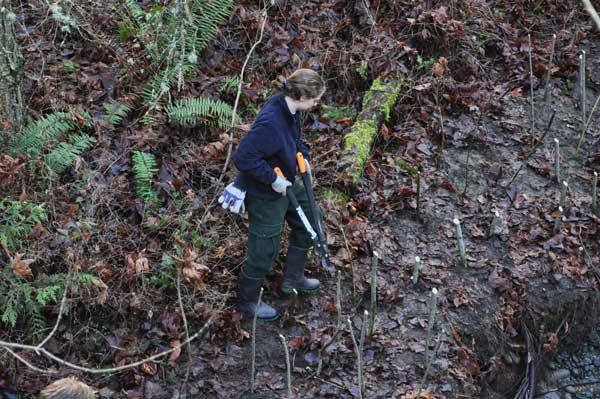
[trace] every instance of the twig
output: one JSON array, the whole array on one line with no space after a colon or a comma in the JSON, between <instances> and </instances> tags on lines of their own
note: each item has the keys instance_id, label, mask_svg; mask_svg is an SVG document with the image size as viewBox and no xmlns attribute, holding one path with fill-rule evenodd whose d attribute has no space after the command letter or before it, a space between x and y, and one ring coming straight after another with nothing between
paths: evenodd
<instances>
[{"instance_id":1,"label":"twig","mask_svg":"<svg viewBox=\"0 0 600 399\"><path fill-rule=\"evenodd\" d=\"M284 350L286 363L287 379L287 385L288 399L292 399L291 380L291 372L290 359L288 347L285 338L282 334L279 334L280 339L281 339Z\"/></svg>"},{"instance_id":2,"label":"twig","mask_svg":"<svg viewBox=\"0 0 600 399\"><path fill-rule=\"evenodd\" d=\"M237 93L232 113L231 123L229 127L228 150L226 159L222 171L216 184L217 187L220 187L230 162L233 145L233 136L237 109L241 95L244 73L251 56L257 46L261 43L263 36L265 25L268 19L267 11L268 7L264 8L261 13L263 19L258 40L254 44L247 55L239 76L239 79ZM207 206L205 212L200 221L204 221L212 205L218 196L219 195L215 195Z\"/></svg>"},{"instance_id":3,"label":"twig","mask_svg":"<svg viewBox=\"0 0 600 399\"><path fill-rule=\"evenodd\" d=\"M552 41L551 50L551 54L549 59L547 72L545 85L544 90L544 106L545 110L544 115L548 115L549 108L550 90L549 91L550 83L550 79L553 61L554 54L555 52L556 34L553 34Z\"/></svg>"},{"instance_id":4,"label":"twig","mask_svg":"<svg viewBox=\"0 0 600 399\"><path fill-rule=\"evenodd\" d=\"M590 122L599 102L600 102L600 95L599 95L592 109L585 125L583 128L579 138L578 144L576 149L576 153L580 152L579 151L580 145L582 144L584 136L589 126Z\"/></svg>"},{"instance_id":5,"label":"twig","mask_svg":"<svg viewBox=\"0 0 600 399\"><path fill-rule=\"evenodd\" d=\"M179 349L190 342L203 335L212 323L215 316L213 315L208 320L201 329L187 340L180 344L174 347L139 361L117 367L101 369L95 369L79 366L64 360L60 358L43 348L39 348L35 346L16 343L4 341L0 341L0 347L5 349L14 348L32 351L45 356L54 361L67 367L80 371L92 374L113 373L136 367L146 363L165 356ZM17 359L21 360L18 356Z\"/></svg>"},{"instance_id":6,"label":"twig","mask_svg":"<svg viewBox=\"0 0 600 399\"><path fill-rule=\"evenodd\" d=\"M35 347L39 350L41 348L47 343L56 332L61 321L67 297L67 293L69 289L72 282L73 276L69 267L67 282L65 283L65 287L62 298L57 319L53 328L49 334Z\"/></svg>"},{"instance_id":7,"label":"twig","mask_svg":"<svg viewBox=\"0 0 600 399\"><path fill-rule=\"evenodd\" d=\"M254 393L255 387L255 382L256 360L256 330L258 311L260 307L264 290L265 288L261 287L257 303L257 308L255 312L253 317L252 328L251 355L251 392Z\"/></svg>"},{"instance_id":8,"label":"twig","mask_svg":"<svg viewBox=\"0 0 600 399\"><path fill-rule=\"evenodd\" d=\"M582 130L586 125L586 54L584 49L580 56L580 94L582 119L581 124L582 122Z\"/></svg>"},{"instance_id":9,"label":"twig","mask_svg":"<svg viewBox=\"0 0 600 399\"><path fill-rule=\"evenodd\" d=\"M338 316L336 325L335 330L329 341L319 349L318 364L316 373L317 377L321 373L323 361L323 354L330 345L334 343L341 330L343 322L342 320L341 293L341 273L338 269L337 273L336 290L336 308Z\"/></svg>"},{"instance_id":10,"label":"twig","mask_svg":"<svg viewBox=\"0 0 600 399\"><path fill-rule=\"evenodd\" d=\"M545 131L539 141L535 143L532 149L525 157L521 163L519 167L510 180L507 184L502 187L507 190L516 178L525 164L526 164L529 159L537 150L543 143L545 137L550 130L556 113L554 111L547 126Z\"/></svg>"},{"instance_id":11,"label":"twig","mask_svg":"<svg viewBox=\"0 0 600 399\"><path fill-rule=\"evenodd\" d=\"M187 320L183 304L180 285L181 285L181 274L178 266L177 271L177 278L176 285L178 298L178 302L183 321L185 333L186 340L189 340L189 332ZM192 348L189 342L187 346L188 358L188 363L186 367L186 371L185 376L182 382L180 383L177 397L179 398L185 387L189 378L192 363L193 363L192 353Z\"/></svg>"},{"instance_id":12,"label":"twig","mask_svg":"<svg viewBox=\"0 0 600 399\"><path fill-rule=\"evenodd\" d=\"M584 259L588 265L592 269L597 280L600 282L600 271L597 266L594 265L593 261L586 248L583 241L581 234L581 224L579 227L578 236L581 246L582 250L584 254Z\"/></svg>"},{"instance_id":13,"label":"twig","mask_svg":"<svg viewBox=\"0 0 600 399\"><path fill-rule=\"evenodd\" d=\"M10 353L10 354L23 363L29 368L37 372L45 374L57 374L60 372L57 370L47 370L41 369L35 366L22 357L12 350L9 348L5 347L1 349L3 349Z\"/></svg>"},{"instance_id":14,"label":"twig","mask_svg":"<svg viewBox=\"0 0 600 399\"><path fill-rule=\"evenodd\" d=\"M354 300L356 297L356 293L355 282L356 282L354 266L353 262L351 260L350 265L351 269L352 289L352 299ZM351 257L351 253L349 245L342 225L340 224L338 225L341 231L344 241L346 249L350 257Z\"/></svg>"},{"instance_id":15,"label":"twig","mask_svg":"<svg viewBox=\"0 0 600 399\"><path fill-rule=\"evenodd\" d=\"M360 350L354 334L353 329L352 323L350 319L347 319L347 323L349 327L351 338L354 345L357 359L358 380L358 384L359 390L358 388L359 399L363 399L362 388L362 358Z\"/></svg>"}]
</instances>

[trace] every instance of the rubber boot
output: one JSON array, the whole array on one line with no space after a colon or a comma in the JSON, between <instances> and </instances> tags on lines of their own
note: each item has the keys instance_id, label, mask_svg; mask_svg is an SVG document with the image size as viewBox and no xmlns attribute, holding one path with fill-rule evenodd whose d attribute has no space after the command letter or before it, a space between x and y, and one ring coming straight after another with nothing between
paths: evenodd
<instances>
[{"instance_id":1,"label":"rubber boot","mask_svg":"<svg viewBox=\"0 0 600 399\"><path fill-rule=\"evenodd\" d=\"M284 268L284 277L281 290L287 294L293 294L293 289L295 289L299 292L307 293L316 291L319 288L320 284L319 280L315 279L307 278L304 275L304 270L308 254L308 249L304 249L289 245L286 262Z\"/></svg>"},{"instance_id":2,"label":"rubber boot","mask_svg":"<svg viewBox=\"0 0 600 399\"><path fill-rule=\"evenodd\" d=\"M248 313L253 316L256 314L258 319L269 321L277 319L279 315L278 315L277 310L265 303L261 300L260 306L257 306L260 290L263 280L249 277L244 272L242 267L238 282L238 307L239 309Z\"/></svg>"}]
</instances>

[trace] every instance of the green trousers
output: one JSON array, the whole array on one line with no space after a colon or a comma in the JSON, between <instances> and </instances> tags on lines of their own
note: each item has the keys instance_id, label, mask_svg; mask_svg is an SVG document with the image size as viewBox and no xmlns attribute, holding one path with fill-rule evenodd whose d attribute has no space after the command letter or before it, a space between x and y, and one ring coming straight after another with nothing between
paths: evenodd
<instances>
[{"instance_id":1,"label":"green trousers","mask_svg":"<svg viewBox=\"0 0 600 399\"><path fill-rule=\"evenodd\" d=\"M249 277L259 279L265 277L271 270L280 250L280 240L285 220L291 229L289 237L289 245L304 249L312 248L313 242L296 212L289 202L287 196L283 196L277 200L271 201L248 197L244 200L249 219L249 230L246 259L242 271ZM292 190L310 222L313 218L308 199L302 180L297 178L292 186ZM322 211L318 209L319 216L322 220Z\"/></svg>"}]
</instances>

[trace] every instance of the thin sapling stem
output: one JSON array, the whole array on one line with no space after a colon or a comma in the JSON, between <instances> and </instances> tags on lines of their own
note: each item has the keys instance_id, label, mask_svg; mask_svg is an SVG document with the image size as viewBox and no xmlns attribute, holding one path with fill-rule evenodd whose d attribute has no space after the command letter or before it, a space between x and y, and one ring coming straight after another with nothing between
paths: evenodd
<instances>
[{"instance_id":1,"label":"thin sapling stem","mask_svg":"<svg viewBox=\"0 0 600 399\"><path fill-rule=\"evenodd\" d=\"M598 173L594 171L593 181L592 188L592 201L591 208L593 215L597 215L598 211L597 204L597 189L598 177Z\"/></svg>"},{"instance_id":2,"label":"thin sapling stem","mask_svg":"<svg viewBox=\"0 0 600 399\"><path fill-rule=\"evenodd\" d=\"M420 271L420 257L418 256L415 257L415 262L412 279L413 284L417 284Z\"/></svg>"},{"instance_id":3,"label":"thin sapling stem","mask_svg":"<svg viewBox=\"0 0 600 399\"><path fill-rule=\"evenodd\" d=\"M291 369L289 352L287 344L285 337L281 334L279 334L280 339L281 339L284 350L286 363L287 377L287 385L288 399L292 399L291 378Z\"/></svg>"},{"instance_id":4,"label":"thin sapling stem","mask_svg":"<svg viewBox=\"0 0 600 399\"><path fill-rule=\"evenodd\" d=\"M555 159L554 170L556 179L560 184L561 177L560 156L560 142L558 138L554 138L555 148L555 153L554 155Z\"/></svg>"},{"instance_id":5,"label":"thin sapling stem","mask_svg":"<svg viewBox=\"0 0 600 399\"><path fill-rule=\"evenodd\" d=\"M370 309L371 315L368 326L368 336L372 337L374 329L375 319L376 315L377 295L377 267L378 261L377 254L374 250L371 262L371 300Z\"/></svg>"},{"instance_id":6,"label":"thin sapling stem","mask_svg":"<svg viewBox=\"0 0 600 399\"><path fill-rule=\"evenodd\" d=\"M563 208L564 209L566 209L566 201L568 186L568 182L567 182L563 180L561 186L560 197L559 206Z\"/></svg>"},{"instance_id":7,"label":"thin sapling stem","mask_svg":"<svg viewBox=\"0 0 600 399\"><path fill-rule=\"evenodd\" d=\"M251 392L254 393L255 389L255 383L256 361L256 329L258 310L260 307L264 290L265 288L261 287L257 303L257 310L254 315L252 325L252 329L251 352Z\"/></svg>"},{"instance_id":8,"label":"thin sapling stem","mask_svg":"<svg viewBox=\"0 0 600 399\"><path fill-rule=\"evenodd\" d=\"M553 64L553 59L555 51L556 38L556 34L553 34L552 42L551 47L551 53L548 64L547 71L546 79L544 89L544 101L545 115L549 115L550 91L550 80L551 72Z\"/></svg>"},{"instance_id":9,"label":"thin sapling stem","mask_svg":"<svg viewBox=\"0 0 600 399\"><path fill-rule=\"evenodd\" d=\"M554 230L554 234L556 234L560 232L562 225L563 211L563 207L559 206L558 209L558 211L555 219Z\"/></svg>"},{"instance_id":10,"label":"thin sapling stem","mask_svg":"<svg viewBox=\"0 0 600 399\"><path fill-rule=\"evenodd\" d=\"M347 322L349 329L352 341L354 346L357 359L358 381L358 387L359 399L363 399L362 388L362 365L361 354L360 349L355 337L351 320L347 318Z\"/></svg>"},{"instance_id":11,"label":"thin sapling stem","mask_svg":"<svg viewBox=\"0 0 600 399\"><path fill-rule=\"evenodd\" d=\"M530 88L531 110L531 135L533 139L535 131L535 116L534 107L535 109L534 102L534 91L533 86L534 82L534 78L532 62L532 51L531 34L528 34L529 54L530 79Z\"/></svg>"}]
</instances>

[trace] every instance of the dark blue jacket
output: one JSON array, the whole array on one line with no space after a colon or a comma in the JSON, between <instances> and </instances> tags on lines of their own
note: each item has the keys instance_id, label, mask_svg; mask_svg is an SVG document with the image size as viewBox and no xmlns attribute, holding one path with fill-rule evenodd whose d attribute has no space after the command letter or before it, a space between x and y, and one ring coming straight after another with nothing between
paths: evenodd
<instances>
[{"instance_id":1,"label":"dark blue jacket","mask_svg":"<svg viewBox=\"0 0 600 399\"><path fill-rule=\"evenodd\" d=\"M301 152L308 161L309 157L309 147L300 140L300 112L291 113L282 94L278 93L267 100L260 111L248 133L240 142L234 156L234 163L239 171L236 181L236 185L247 192L247 195L269 200L281 198L281 194L274 191L271 186L276 178L274 167L278 166L289 181L293 183L296 175L296 152Z\"/></svg>"}]
</instances>

